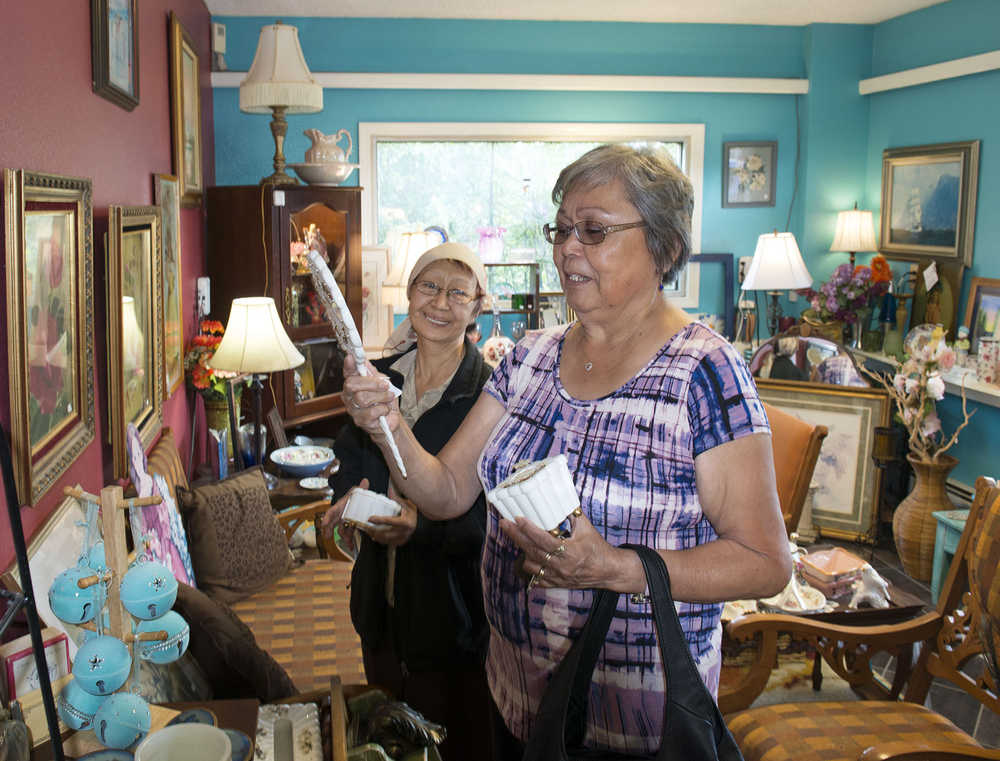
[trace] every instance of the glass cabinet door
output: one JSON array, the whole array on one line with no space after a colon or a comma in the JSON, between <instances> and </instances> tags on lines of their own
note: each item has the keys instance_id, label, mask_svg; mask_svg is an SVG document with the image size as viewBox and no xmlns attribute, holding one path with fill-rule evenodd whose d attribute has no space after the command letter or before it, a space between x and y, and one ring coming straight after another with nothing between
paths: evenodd
<instances>
[{"instance_id":1,"label":"glass cabinet door","mask_svg":"<svg viewBox=\"0 0 1000 761\"><path fill-rule=\"evenodd\" d=\"M294 420L328 412L331 407L331 398L342 390L342 352L335 340L330 322L314 288L306 257L310 249L316 250L326 262L343 294L347 294L347 258L348 248L347 213L331 207L328 203L318 201L302 205L297 209L291 202L287 219L288 253L283 264L283 318L289 335L305 358L305 364L285 374L286 416Z\"/></svg>"},{"instance_id":2,"label":"glass cabinet door","mask_svg":"<svg viewBox=\"0 0 1000 761\"><path fill-rule=\"evenodd\" d=\"M329 323L314 289L306 257L310 249L316 250L323 257L334 276L342 293L346 293L346 263L347 257L346 214L321 203L313 203L300 211L289 214L289 254L286 264L288 268L285 292L285 312L284 319L290 336L294 339L313 335L317 332L326 333L330 331Z\"/></svg>"}]
</instances>

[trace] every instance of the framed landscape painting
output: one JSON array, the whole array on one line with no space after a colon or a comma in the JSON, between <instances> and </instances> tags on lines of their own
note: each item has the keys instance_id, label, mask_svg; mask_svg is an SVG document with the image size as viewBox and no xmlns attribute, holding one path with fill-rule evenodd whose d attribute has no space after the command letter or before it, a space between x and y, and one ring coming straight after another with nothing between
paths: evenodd
<instances>
[{"instance_id":1,"label":"framed landscape painting","mask_svg":"<svg viewBox=\"0 0 1000 761\"><path fill-rule=\"evenodd\" d=\"M880 253L897 258L918 258L929 257L957 262L967 267L972 265L977 192L980 141L970 141L889 149L883 150Z\"/></svg>"},{"instance_id":2,"label":"framed landscape painting","mask_svg":"<svg viewBox=\"0 0 1000 761\"><path fill-rule=\"evenodd\" d=\"M983 337L1000 338L1000 279L974 277L971 282L968 302L965 315L965 324L969 329L970 352L975 354L978 350L978 342Z\"/></svg>"},{"instance_id":3,"label":"framed landscape painting","mask_svg":"<svg viewBox=\"0 0 1000 761\"><path fill-rule=\"evenodd\" d=\"M163 314L164 320L165 396L169 397L184 381L183 313L179 184L175 175L157 174L154 178L154 201L162 210Z\"/></svg>"},{"instance_id":4,"label":"framed landscape painting","mask_svg":"<svg viewBox=\"0 0 1000 761\"><path fill-rule=\"evenodd\" d=\"M91 0L91 38L92 48L93 92L130 111L139 104L139 73L137 0Z\"/></svg>"},{"instance_id":5,"label":"framed landscape painting","mask_svg":"<svg viewBox=\"0 0 1000 761\"><path fill-rule=\"evenodd\" d=\"M130 422L136 426L145 447L149 447L163 426L163 393L164 387L161 210L156 206L113 206L109 206L109 242L107 275L108 303L109 430L114 462L114 476L122 478L129 477L125 431Z\"/></svg>"},{"instance_id":6,"label":"framed landscape painting","mask_svg":"<svg viewBox=\"0 0 1000 761\"><path fill-rule=\"evenodd\" d=\"M7 305L7 329L12 456L19 499L25 505L36 504L95 437L94 340L94 276L92 242L92 193L91 180L7 169L3 170Z\"/></svg>"},{"instance_id":7,"label":"framed landscape painting","mask_svg":"<svg viewBox=\"0 0 1000 761\"><path fill-rule=\"evenodd\" d=\"M174 172L179 181L181 203L185 206L196 206L200 204L203 192L200 91L199 74L199 57L192 38L175 14L170 14L170 68L172 141Z\"/></svg>"},{"instance_id":8,"label":"framed landscape painting","mask_svg":"<svg viewBox=\"0 0 1000 761\"><path fill-rule=\"evenodd\" d=\"M875 540L878 501L881 490L881 470L875 467L872 457L875 428L890 423L890 399L885 389L834 386L793 381L756 379L761 400L813 425L822 424L830 430L823 442L813 479L812 521L822 535L869 543Z\"/></svg>"}]
</instances>

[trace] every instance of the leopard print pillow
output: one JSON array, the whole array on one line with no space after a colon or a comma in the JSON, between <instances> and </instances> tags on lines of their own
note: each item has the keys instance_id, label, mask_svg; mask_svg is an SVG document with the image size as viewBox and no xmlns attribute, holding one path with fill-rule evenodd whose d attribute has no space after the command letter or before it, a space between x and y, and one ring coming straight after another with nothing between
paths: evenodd
<instances>
[{"instance_id":1,"label":"leopard print pillow","mask_svg":"<svg viewBox=\"0 0 1000 761\"><path fill-rule=\"evenodd\" d=\"M273 584L287 572L293 561L285 536L272 511L264 478L260 468L255 468L218 482L189 489L177 486L177 497L186 526L190 552L198 587L214 599L229 603L245 598Z\"/></svg>"}]
</instances>

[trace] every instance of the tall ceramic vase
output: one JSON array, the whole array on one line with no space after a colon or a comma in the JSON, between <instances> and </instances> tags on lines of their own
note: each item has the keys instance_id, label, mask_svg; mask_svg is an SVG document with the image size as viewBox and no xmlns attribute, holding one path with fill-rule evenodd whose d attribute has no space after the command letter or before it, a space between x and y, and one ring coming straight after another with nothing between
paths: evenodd
<instances>
[{"instance_id":1,"label":"tall ceramic vase","mask_svg":"<svg viewBox=\"0 0 1000 761\"><path fill-rule=\"evenodd\" d=\"M908 454L907 458L913 468L915 479L914 489L898 504L893 516L893 533L897 552L905 572L914 579L926 582L931 580L936 530L936 522L932 512L956 509L946 492L946 480L949 473L958 463L957 459L945 454L940 456L940 462L926 462Z\"/></svg>"}]
</instances>

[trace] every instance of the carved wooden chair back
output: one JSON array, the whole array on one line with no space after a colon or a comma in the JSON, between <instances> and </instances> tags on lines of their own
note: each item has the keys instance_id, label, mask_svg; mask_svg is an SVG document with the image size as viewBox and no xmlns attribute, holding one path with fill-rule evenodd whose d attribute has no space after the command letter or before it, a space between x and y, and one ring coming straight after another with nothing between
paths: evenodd
<instances>
[{"instance_id":1,"label":"carved wooden chair back","mask_svg":"<svg viewBox=\"0 0 1000 761\"><path fill-rule=\"evenodd\" d=\"M787 615L753 615L734 620L726 631L733 641L755 640L758 645L754 663L740 681L719 692L719 704L746 761L851 761L855 759L980 758L1000 759L1000 751L984 749L975 739L925 703L932 680L941 679L969 694L987 710L1000 715L998 656L1000 636L1000 489L992 478L977 479L975 500L935 609L901 623L876 626L840 625ZM839 677L845 680L862 700L794 703L748 707L763 691L777 659L777 641L782 634L810 643ZM871 662L879 652L896 656L895 675L888 685L875 674Z\"/></svg>"}]
</instances>

